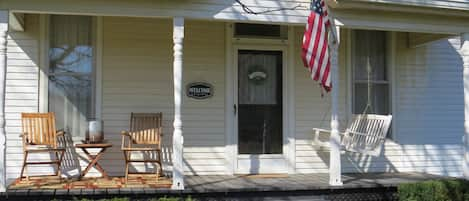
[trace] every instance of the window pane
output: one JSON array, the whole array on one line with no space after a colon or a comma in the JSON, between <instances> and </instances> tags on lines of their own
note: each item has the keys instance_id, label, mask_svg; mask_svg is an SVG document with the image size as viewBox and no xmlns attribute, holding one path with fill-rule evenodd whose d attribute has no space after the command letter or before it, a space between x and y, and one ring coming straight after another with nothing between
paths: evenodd
<instances>
[{"instance_id":1,"label":"window pane","mask_svg":"<svg viewBox=\"0 0 469 201\"><path fill-rule=\"evenodd\" d=\"M73 136L84 136L86 129L86 121L94 116L92 109L93 100L92 102L91 77L89 76L49 76L49 111L56 113L56 124L59 129L64 129Z\"/></svg>"},{"instance_id":2,"label":"window pane","mask_svg":"<svg viewBox=\"0 0 469 201\"><path fill-rule=\"evenodd\" d=\"M355 84L355 100L354 113L357 114L365 113L372 114L389 114L389 88L387 84L371 84L368 90L368 84ZM368 95L370 98L370 104L368 108L366 108L368 101ZM370 90L370 92L367 91Z\"/></svg>"},{"instance_id":3,"label":"window pane","mask_svg":"<svg viewBox=\"0 0 469 201\"><path fill-rule=\"evenodd\" d=\"M53 15L51 17L50 44L49 55L50 67L49 69L51 73L92 73L93 57L93 53L91 29L91 17L81 16L61 16Z\"/></svg>"},{"instance_id":4,"label":"window pane","mask_svg":"<svg viewBox=\"0 0 469 201\"><path fill-rule=\"evenodd\" d=\"M236 37L240 37L269 38L277 38L286 39L287 37L287 28L279 25L257 24L240 23L236 23L235 26L234 34Z\"/></svg>"},{"instance_id":5,"label":"window pane","mask_svg":"<svg viewBox=\"0 0 469 201\"><path fill-rule=\"evenodd\" d=\"M249 53L249 51L243 51L238 57L239 68L238 69L239 99L239 104L266 104L273 105L277 104L278 88L277 83L278 85L277 75L279 60L279 54L260 54L257 52Z\"/></svg>"},{"instance_id":6,"label":"window pane","mask_svg":"<svg viewBox=\"0 0 469 201\"><path fill-rule=\"evenodd\" d=\"M358 30L354 32L354 40L355 44L353 49L354 78L356 80L387 80L386 65L386 61L385 57L386 51L386 36L385 32L379 31L370 31Z\"/></svg>"},{"instance_id":7,"label":"window pane","mask_svg":"<svg viewBox=\"0 0 469 201\"><path fill-rule=\"evenodd\" d=\"M86 129L87 120L94 117L94 59L92 29L92 21L91 17L81 16L70 16L52 15L50 23L49 66L49 111L56 113L57 127L65 129L73 136L84 136Z\"/></svg>"}]
</instances>

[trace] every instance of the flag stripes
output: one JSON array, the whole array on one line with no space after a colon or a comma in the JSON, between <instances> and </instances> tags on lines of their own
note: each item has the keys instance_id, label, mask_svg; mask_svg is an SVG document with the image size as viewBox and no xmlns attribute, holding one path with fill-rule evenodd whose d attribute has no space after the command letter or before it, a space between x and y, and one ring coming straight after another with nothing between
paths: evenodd
<instances>
[{"instance_id":1,"label":"flag stripes","mask_svg":"<svg viewBox=\"0 0 469 201\"><path fill-rule=\"evenodd\" d=\"M308 18L303 39L302 52L302 59L305 67L307 67L311 75L311 78L316 81L319 81L321 86L327 91L330 91L331 87L331 82L330 67L331 65L329 52L328 29L331 23L328 18L328 13L326 9L326 6L323 0L315 0L313 4L313 8Z\"/></svg>"}]
</instances>

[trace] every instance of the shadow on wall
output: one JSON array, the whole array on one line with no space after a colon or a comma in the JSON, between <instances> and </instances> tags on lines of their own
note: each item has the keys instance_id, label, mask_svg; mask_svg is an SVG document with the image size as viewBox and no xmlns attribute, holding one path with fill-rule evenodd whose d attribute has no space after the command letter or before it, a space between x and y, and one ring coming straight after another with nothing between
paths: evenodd
<instances>
[{"instance_id":1,"label":"shadow on wall","mask_svg":"<svg viewBox=\"0 0 469 201\"><path fill-rule=\"evenodd\" d=\"M462 138L464 131L464 103L463 94L462 59L459 53L459 38L444 39L418 47L407 47L406 40L406 33L398 33L395 77L398 97L393 100L397 101L393 122L398 125L397 130L393 130L395 139L387 139L381 154L377 157L349 152L342 153L342 172L410 172L414 171L449 176L462 176L461 163L463 157L462 148ZM323 163L329 164L329 154L325 152L317 152Z\"/></svg>"},{"instance_id":2,"label":"shadow on wall","mask_svg":"<svg viewBox=\"0 0 469 201\"><path fill-rule=\"evenodd\" d=\"M18 177L20 173L23 157L20 134L21 132L21 112L38 112L38 94L37 92L39 80L38 76L39 56L39 15L27 14L25 17L25 22L26 32L9 31L7 43L7 62L5 106L6 152L6 172L7 182L9 183Z\"/></svg>"}]
</instances>

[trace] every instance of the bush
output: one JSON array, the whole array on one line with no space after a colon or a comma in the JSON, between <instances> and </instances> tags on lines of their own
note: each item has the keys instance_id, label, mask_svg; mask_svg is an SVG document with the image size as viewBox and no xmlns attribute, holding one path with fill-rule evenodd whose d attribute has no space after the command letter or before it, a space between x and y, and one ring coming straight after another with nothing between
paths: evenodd
<instances>
[{"instance_id":1,"label":"bush","mask_svg":"<svg viewBox=\"0 0 469 201\"><path fill-rule=\"evenodd\" d=\"M398 187L399 200L406 201L469 201L469 181L457 179L451 179L447 180L433 180L415 183L400 184Z\"/></svg>"}]
</instances>

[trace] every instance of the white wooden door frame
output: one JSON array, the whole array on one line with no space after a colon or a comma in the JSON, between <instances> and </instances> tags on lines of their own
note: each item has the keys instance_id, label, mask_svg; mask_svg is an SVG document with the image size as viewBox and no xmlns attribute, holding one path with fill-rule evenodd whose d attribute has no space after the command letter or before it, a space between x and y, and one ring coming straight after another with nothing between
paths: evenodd
<instances>
[{"instance_id":1,"label":"white wooden door frame","mask_svg":"<svg viewBox=\"0 0 469 201\"><path fill-rule=\"evenodd\" d=\"M234 165L234 173L237 174L260 173L288 173L289 170L288 159L289 148L290 144L288 143L289 135L288 136L290 125L287 123L289 122L288 99L287 93L288 83L286 78L288 78L287 66L288 60L288 47L284 45L276 45L242 44L235 44L233 47L233 83L231 93L233 93L233 102L238 107L238 54L239 50L268 51L278 51L282 52L282 124L283 122L282 131L282 154L262 154L258 155L246 154L238 154L238 112L234 113L233 124L234 153L235 155L233 163ZM283 164L278 164L285 166L282 170L271 172L263 172L262 168L257 170L260 172L251 172L241 171L238 165L239 160L273 160L279 159L279 163L283 160Z\"/></svg>"},{"instance_id":2,"label":"white wooden door frame","mask_svg":"<svg viewBox=\"0 0 469 201\"><path fill-rule=\"evenodd\" d=\"M295 150L295 97L294 76L295 72L294 67L294 42L293 26L288 27L288 40L257 39L235 38L233 35L233 23L226 23L225 36L225 144L225 150L226 162L225 164L226 174L231 175L235 174L237 158L238 158L237 151L237 133L235 129L235 118L233 106L236 100L234 96L234 90L238 90L234 85L237 80L233 75L235 74L235 54L237 54L234 47L241 47L245 48L273 50L279 49L283 51L283 83L283 115L284 127L283 125L284 147L288 144L288 152L282 152L287 155L286 162L289 175L296 173L295 160L296 153Z\"/></svg>"}]
</instances>

